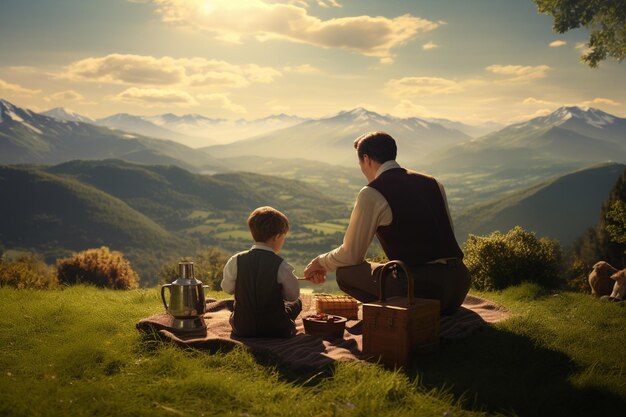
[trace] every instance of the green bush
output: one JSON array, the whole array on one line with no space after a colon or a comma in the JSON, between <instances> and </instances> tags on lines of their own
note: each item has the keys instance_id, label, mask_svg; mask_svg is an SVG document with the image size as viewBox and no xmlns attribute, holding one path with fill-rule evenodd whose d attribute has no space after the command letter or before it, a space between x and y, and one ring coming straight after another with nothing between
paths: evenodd
<instances>
[{"instance_id":1,"label":"green bush","mask_svg":"<svg viewBox=\"0 0 626 417\"><path fill-rule=\"evenodd\" d=\"M564 274L565 288L570 291L589 293L592 291L588 281L589 274L592 270L592 266L586 264L582 259L576 257L571 260L568 260L566 270Z\"/></svg>"},{"instance_id":2,"label":"green bush","mask_svg":"<svg viewBox=\"0 0 626 417\"><path fill-rule=\"evenodd\" d=\"M220 286L223 276L223 269L230 256L215 247L209 247L209 248L197 251L193 258L183 258L179 261L194 261L194 268L195 278L201 281L205 284L209 286L211 290L221 290ZM173 260L162 265L158 275L160 283L170 283L178 278L178 260Z\"/></svg>"},{"instance_id":3,"label":"green bush","mask_svg":"<svg viewBox=\"0 0 626 417\"><path fill-rule=\"evenodd\" d=\"M479 290L498 290L525 282L537 283L545 287L556 287L559 283L562 256L559 244L555 241L544 238L538 239L535 234L524 230L517 226L505 234L495 232L487 236L480 236L470 235L464 246L465 262L472 277L472 286Z\"/></svg>"},{"instance_id":4,"label":"green bush","mask_svg":"<svg viewBox=\"0 0 626 417\"><path fill-rule=\"evenodd\" d=\"M13 260L5 260L0 257L0 286L9 286L21 289L27 288L44 289L48 289L57 287L58 281L53 267L48 265L37 255L33 253L28 253L18 257Z\"/></svg>"},{"instance_id":5,"label":"green bush","mask_svg":"<svg viewBox=\"0 0 626 417\"><path fill-rule=\"evenodd\" d=\"M57 260L57 274L60 283L67 284L85 283L92 284L96 286L114 289L131 289L138 288L139 284L139 278L136 272L131 268L130 263L126 260L121 252L115 251L110 251L108 247L103 247L96 249L90 249L77 253L70 257Z\"/></svg>"}]
</instances>

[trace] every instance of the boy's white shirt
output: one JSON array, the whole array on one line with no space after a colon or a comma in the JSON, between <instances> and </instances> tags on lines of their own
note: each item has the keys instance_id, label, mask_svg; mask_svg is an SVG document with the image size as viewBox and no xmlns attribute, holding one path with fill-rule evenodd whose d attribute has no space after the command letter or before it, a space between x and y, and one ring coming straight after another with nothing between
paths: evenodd
<instances>
[{"instance_id":1,"label":"boy's white shirt","mask_svg":"<svg viewBox=\"0 0 626 417\"><path fill-rule=\"evenodd\" d=\"M277 278L277 282L282 285L282 289L283 299L287 301L293 301L297 300L300 294L300 289L297 277L294 273L294 267L284 260L283 260L278 269ZM237 256L245 252L240 252L231 257L227 262L224 268L223 275L223 279L221 283L222 290L229 294L234 294L237 275ZM259 249L274 252L274 250L268 246L258 245L253 245L250 249Z\"/></svg>"}]
</instances>

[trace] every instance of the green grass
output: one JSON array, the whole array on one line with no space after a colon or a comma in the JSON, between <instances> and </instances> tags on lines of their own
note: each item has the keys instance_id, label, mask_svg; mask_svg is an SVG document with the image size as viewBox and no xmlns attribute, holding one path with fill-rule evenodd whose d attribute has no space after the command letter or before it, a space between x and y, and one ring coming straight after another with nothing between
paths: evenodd
<instances>
[{"instance_id":1,"label":"green grass","mask_svg":"<svg viewBox=\"0 0 626 417\"><path fill-rule=\"evenodd\" d=\"M141 337L134 326L138 319L163 311L157 288L120 292L80 286L54 291L0 289L0 416L93 415L141 415L310 416L468 416L502 414L525 416L538 415L613 415L622 412L626 403L625 351L626 308L594 299L587 295L570 293L551 295L532 285L523 285L503 292L486 294L508 307L515 314L512 319L456 342L442 345L437 353L418 357L414 365L405 372L387 370L376 365L363 363L338 363L331 374L314 377L283 374L271 365L257 362L253 356L243 349L213 354L150 341Z\"/></svg>"},{"instance_id":2,"label":"green grass","mask_svg":"<svg viewBox=\"0 0 626 417\"><path fill-rule=\"evenodd\" d=\"M306 224L302 226L309 229L315 232L320 232L326 234L342 233L347 229L347 224L337 224L329 222L320 222L313 224Z\"/></svg>"},{"instance_id":3,"label":"green grass","mask_svg":"<svg viewBox=\"0 0 626 417\"><path fill-rule=\"evenodd\" d=\"M225 231L218 233L216 233L213 237L216 239L228 239L232 238L235 239L239 239L250 240L250 232L247 230L227 230L229 231Z\"/></svg>"}]
</instances>

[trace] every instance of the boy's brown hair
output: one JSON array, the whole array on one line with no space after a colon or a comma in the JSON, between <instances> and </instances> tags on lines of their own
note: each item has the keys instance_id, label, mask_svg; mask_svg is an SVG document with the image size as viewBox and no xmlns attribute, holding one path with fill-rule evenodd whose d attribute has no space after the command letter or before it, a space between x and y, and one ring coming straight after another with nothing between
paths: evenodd
<instances>
[{"instance_id":1,"label":"boy's brown hair","mask_svg":"<svg viewBox=\"0 0 626 417\"><path fill-rule=\"evenodd\" d=\"M247 222L253 238L257 242L266 242L274 236L286 233L289 229L289 225L288 218L281 212L269 206L256 208L249 216Z\"/></svg>"}]
</instances>

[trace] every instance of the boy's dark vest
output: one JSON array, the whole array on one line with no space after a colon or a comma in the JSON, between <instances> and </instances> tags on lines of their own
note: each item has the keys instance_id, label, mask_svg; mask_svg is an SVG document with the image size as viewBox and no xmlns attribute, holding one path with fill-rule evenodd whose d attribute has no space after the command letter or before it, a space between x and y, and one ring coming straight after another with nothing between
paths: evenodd
<instances>
[{"instance_id":1,"label":"boy's dark vest","mask_svg":"<svg viewBox=\"0 0 626 417\"><path fill-rule=\"evenodd\" d=\"M236 335L244 337L287 337L295 332L295 325L286 312L282 292L282 286L277 281L277 275L279 267L284 260L273 252L261 249L253 249L237 256L237 275L235 287L235 305L233 314L231 318L231 324Z\"/></svg>"},{"instance_id":2,"label":"boy's dark vest","mask_svg":"<svg viewBox=\"0 0 626 417\"><path fill-rule=\"evenodd\" d=\"M445 203L438 184L434 178L401 168L395 168L384 172L368 185L380 192L386 200L391 208L393 219L390 225L377 227L377 236L385 253L389 260L401 260L411 266L421 265L442 258L463 258L463 254L455 238L447 212Z\"/></svg>"}]
</instances>

